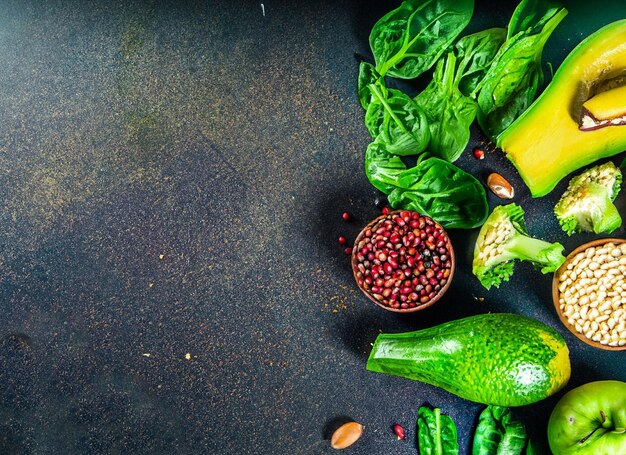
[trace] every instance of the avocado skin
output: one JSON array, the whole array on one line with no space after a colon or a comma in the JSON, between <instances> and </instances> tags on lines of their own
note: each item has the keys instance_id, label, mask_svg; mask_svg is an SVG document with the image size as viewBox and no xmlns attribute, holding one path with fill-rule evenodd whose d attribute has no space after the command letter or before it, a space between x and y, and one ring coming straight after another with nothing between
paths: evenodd
<instances>
[{"instance_id":1,"label":"avocado skin","mask_svg":"<svg viewBox=\"0 0 626 455\"><path fill-rule=\"evenodd\" d=\"M397 334L382 334L377 337L367 363L367 370L390 374L424 382L444 389L465 399L480 403L510 407L527 405L544 399L564 387L569 379L571 370L567 345L561 335L552 329L537 321L513 314L485 314L450 322L420 331Z\"/></svg>"},{"instance_id":2,"label":"avocado skin","mask_svg":"<svg viewBox=\"0 0 626 455\"><path fill-rule=\"evenodd\" d=\"M497 145L506 153L508 158L515 166L534 197L540 197L552 191L559 181L572 172L600 159L609 157L626 150L626 126L618 125L580 131L579 126L583 104L594 95L594 89L609 80L626 75L626 18L607 25L586 38L568 55L555 74L551 82L541 95L526 111L497 138Z\"/></svg>"}]
</instances>

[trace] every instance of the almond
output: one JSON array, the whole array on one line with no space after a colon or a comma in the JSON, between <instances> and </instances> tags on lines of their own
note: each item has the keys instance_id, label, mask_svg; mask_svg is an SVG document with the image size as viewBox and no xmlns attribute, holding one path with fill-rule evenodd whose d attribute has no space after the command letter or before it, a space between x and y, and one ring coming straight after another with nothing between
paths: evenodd
<instances>
[{"instance_id":1,"label":"almond","mask_svg":"<svg viewBox=\"0 0 626 455\"><path fill-rule=\"evenodd\" d=\"M488 176L487 182L488 186L493 193L497 196L504 199L512 199L514 196L514 189L508 181L503 177L499 174L493 173Z\"/></svg>"},{"instance_id":2,"label":"almond","mask_svg":"<svg viewBox=\"0 0 626 455\"><path fill-rule=\"evenodd\" d=\"M333 434L331 438L331 447L335 449L344 449L355 443L361 436L363 432L364 426L356 422L348 422L339 427Z\"/></svg>"}]
</instances>

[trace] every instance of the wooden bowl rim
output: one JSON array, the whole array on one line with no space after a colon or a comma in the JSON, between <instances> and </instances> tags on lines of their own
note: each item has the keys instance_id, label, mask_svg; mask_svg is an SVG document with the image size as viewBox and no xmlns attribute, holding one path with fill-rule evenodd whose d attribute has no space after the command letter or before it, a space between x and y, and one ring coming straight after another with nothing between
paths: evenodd
<instances>
[{"instance_id":1,"label":"wooden bowl rim","mask_svg":"<svg viewBox=\"0 0 626 455\"><path fill-rule=\"evenodd\" d=\"M415 211L407 210L395 210L390 212L387 215L383 214L373 219L363 227L357 236L354 243L351 259L351 265L354 277L360 290L372 301L378 306L388 311L399 313L411 313L420 311L431 306L435 303L443 296L450 286L455 270L455 264L456 260L454 251L450 237L447 231L437 222L427 215ZM402 212L417 213L419 216L428 218L434 221L446 233L447 239L447 248L449 252L451 264L449 276L446 283L430 301L412 308L408 308L404 309L400 308L396 309L388 306L380 302L376 299L366 290L358 284L357 271L358 262L357 257L358 251L357 246L364 235L365 231L375 225L381 220Z\"/></svg>"},{"instance_id":2,"label":"wooden bowl rim","mask_svg":"<svg viewBox=\"0 0 626 455\"><path fill-rule=\"evenodd\" d=\"M584 334L580 333L570 324L560 308L559 299L560 293L558 289L559 282L558 278L562 272L577 254L589 248L610 243L621 244L626 243L626 239L614 238L603 238L594 240L580 245L568 254L565 261L553 275L552 290L552 298L555 309L560 320L567 329L580 340L593 347L605 350L614 351L619 351L626 350L626 345L622 346L612 346L604 345L598 342L588 339Z\"/></svg>"}]
</instances>

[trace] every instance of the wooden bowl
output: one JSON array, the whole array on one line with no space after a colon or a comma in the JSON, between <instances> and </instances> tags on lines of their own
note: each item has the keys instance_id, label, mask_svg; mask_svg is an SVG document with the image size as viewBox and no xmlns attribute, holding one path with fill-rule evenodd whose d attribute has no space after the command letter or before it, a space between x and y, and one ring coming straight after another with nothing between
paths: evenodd
<instances>
[{"instance_id":1,"label":"wooden bowl","mask_svg":"<svg viewBox=\"0 0 626 455\"><path fill-rule=\"evenodd\" d=\"M577 331L568 321L568 319L564 314L560 307L559 277L571 262L576 255L591 247L596 247L611 243L618 245L626 242L626 239L609 238L595 240L581 245L574 250L567 256L566 260L556 272L553 277L552 294L554 306L561 321L569 331L579 339L585 343L596 348L613 351L617 351L626 350L626 346L609 346L587 338L584 334Z\"/></svg>"},{"instance_id":2,"label":"wooden bowl","mask_svg":"<svg viewBox=\"0 0 626 455\"><path fill-rule=\"evenodd\" d=\"M378 224L381 220L388 219L403 212L407 212L412 214L417 212L398 210L393 211L386 215L382 215L369 222L360 232L355 241L351 261L353 273L358 286L366 296L378 306L386 310L398 313L410 313L422 310L431 306L443 296L449 287L454 275L455 265L455 257L453 248L447 233L438 223L434 222L436 227L442 230L446 235L447 241L445 246L450 262L450 272L446 282L433 297L426 302L417 304L415 307L403 308L394 308L375 298L371 291L359 283L360 279L358 275L359 271L358 267L359 263L358 256L360 248L358 246L364 238L367 230ZM418 216L431 220L431 218L425 215Z\"/></svg>"}]
</instances>

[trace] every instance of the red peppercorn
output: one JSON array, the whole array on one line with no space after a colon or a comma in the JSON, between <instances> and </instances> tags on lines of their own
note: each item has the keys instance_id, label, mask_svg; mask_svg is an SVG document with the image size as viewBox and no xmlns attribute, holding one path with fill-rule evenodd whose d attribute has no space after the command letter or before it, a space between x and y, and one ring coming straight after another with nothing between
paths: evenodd
<instances>
[{"instance_id":1,"label":"red peppercorn","mask_svg":"<svg viewBox=\"0 0 626 455\"><path fill-rule=\"evenodd\" d=\"M405 432L404 428L400 425L399 424L395 424L394 426L393 424L393 431L399 440L404 440L406 436L405 437Z\"/></svg>"},{"instance_id":2,"label":"red peppercorn","mask_svg":"<svg viewBox=\"0 0 626 455\"><path fill-rule=\"evenodd\" d=\"M485 159L484 158L484 151L478 147L473 150L474 159L475 158L479 160Z\"/></svg>"},{"instance_id":3,"label":"red peppercorn","mask_svg":"<svg viewBox=\"0 0 626 455\"><path fill-rule=\"evenodd\" d=\"M346 237L345 237L341 235L341 236L338 237L338 243L341 245L345 244L347 240L346 241Z\"/></svg>"},{"instance_id":4,"label":"red peppercorn","mask_svg":"<svg viewBox=\"0 0 626 455\"><path fill-rule=\"evenodd\" d=\"M348 221L350 218L350 214L348 212L344 212L342 215L343 220Z\"/></svg>"}]
</instances>

